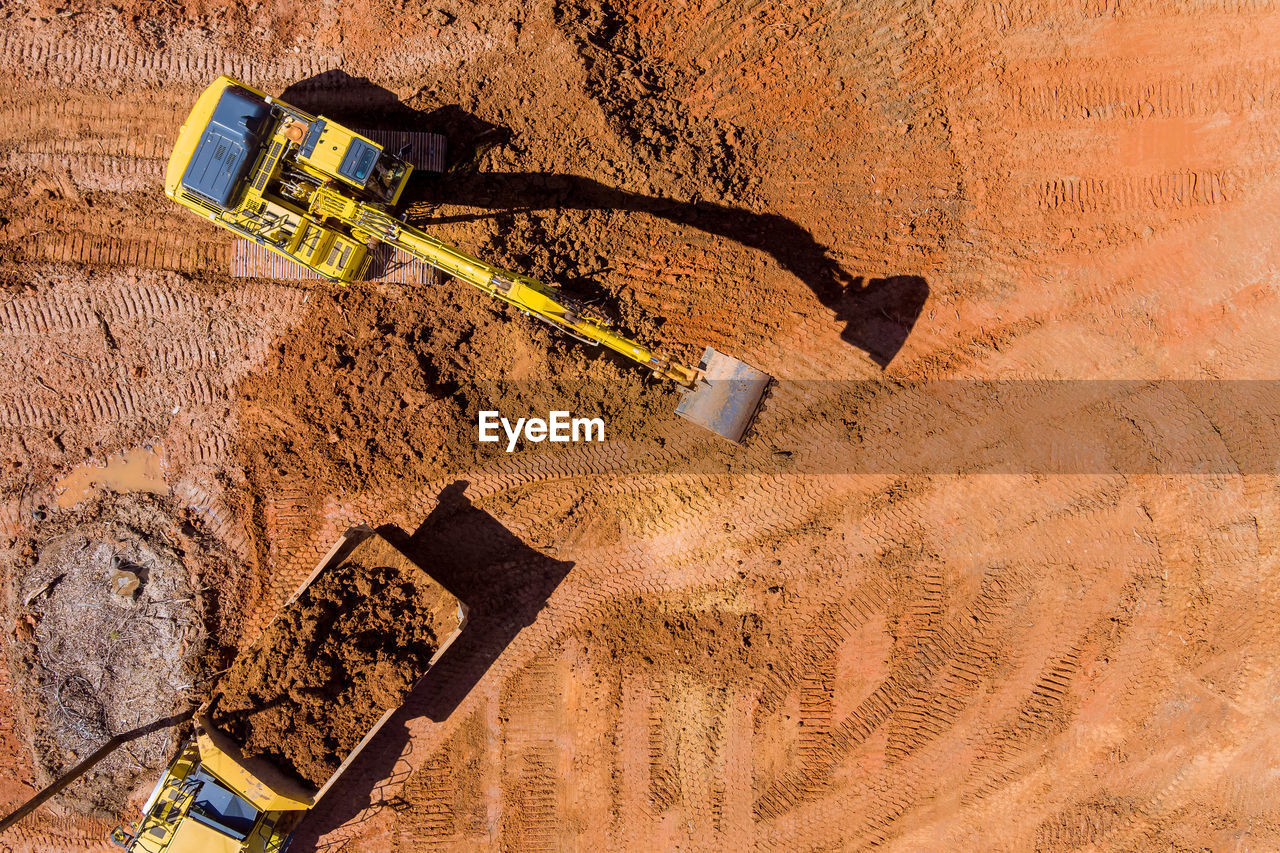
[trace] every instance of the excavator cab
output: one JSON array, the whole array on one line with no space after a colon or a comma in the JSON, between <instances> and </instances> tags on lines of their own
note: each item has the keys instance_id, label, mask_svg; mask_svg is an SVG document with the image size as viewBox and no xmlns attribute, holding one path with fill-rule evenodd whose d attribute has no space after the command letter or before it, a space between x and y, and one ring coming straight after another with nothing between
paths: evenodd
<instances>
[{"instance_id":1,"label":"excavator cab","mask_svg":"<svg viewBox=\"0 0 1280 853\"><path fill-rule=\"evenodd\" d=\"M295 115L291 115L286 126L286 136L296 127L301 139L295 157L304 170L323 180L338 180L355 196L381 205L395 205L398 201L414 168L369 139L327 118L319 117L307 122Z\"/></svg>"}]
</instances>

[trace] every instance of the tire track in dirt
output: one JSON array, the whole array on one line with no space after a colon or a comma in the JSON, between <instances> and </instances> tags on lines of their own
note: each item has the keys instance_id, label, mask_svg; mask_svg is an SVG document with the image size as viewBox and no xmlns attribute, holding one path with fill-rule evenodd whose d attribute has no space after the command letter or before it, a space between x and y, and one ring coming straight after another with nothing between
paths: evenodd
<instances>
[{"instance_id":1,"label":"tire track in dirt","mask_svg":"<svg viewBox=\"0 0 1280 853\"><path fill-rule=\"evenodd\" d=\"M1083 177L1058 178L1046 181L1040 186L1038 203L1042 209L1053 211L1064 209L1076 213L1094 213L1104 210L1123 210L1129 212L1149 207L1160 209L1173 209L1215 205L1230 201L1234 195L1233 186L1239 179L1233 171L1188 171L1150 177L1130 179L1099 179Z\"/></svg>"},{"instance_id":2,"label":"tire track in dirt","mask_svg":"<svg viewBox=\"0 0 1280 853\"><path fill-rule=\"evenodd\" d=\"M104 99L98 94L67 89L57 101L39 97L39 88L31 91L32 102L0 106L0 140L14 145L36 138L72 146L86 134L93 134L91 138L115 141L119 145L145 146L157 138L173 140L190 110L189 98L181 94L165 91L156 92L155 100L143 93L128 99ZM75 131L75 138L67 137L68 131Z\"/></svg>"},{"instance_id":3,"label":"tire track in dirt","mask_svg":"<svg viewBox=\"0 0 1280 853\"><path fill-rule=\"evenodd\" d=\"M172 494L194 512L205 530L218 541L224 544L249 566L256 566L256 556L252 534L239 516L238 507L227 499L224 489L215 482L191 478L177 483L172 487Z\"/></svg>"},{"instance_id":4,"label":"tire track in dirt","mask_svg":"<svg viewBox=\"0 0 1280 853\"><path fill-rule=\"evenodd\" d=\"M511 680L502 700L509 712L503 729L505 773L502 788L504 822L502 844L504 848L529 853L551 853L561 847L559 836L560 816L563 810L559 789L562 776L559 770L561 763L556 734L559 727L557 699L561 694L559 673L553 661L534 661Z\"/></svg>"},{"instance_id":5,"label":"tire track in dirt","mask_svg":"<svg viewBox=\"0 0 1280 853\"><path fill-rule=\"evenodd\" d=\"M1037 0L1033 2L1008 3L992 2L986 4L990 24L1000 33L1043 29L1048 23L1065 24L1095 23L1122 17L1132 17L1158 20L1167 18L1196 17L1209 13L1225 13L1238 17L1270 12L1280 8L1273 0L1194 0L1172 4L1149 0L1081 0L1073 3L1064 3L1053 0Z\"/></svg>"},{"instance_id":6,"label":"tire track in dirt","mask_svg":"<svg viewBox=\"0 0 1280 853\"><path fill-rule=\"evenodd\" d=\"M648 717L646 721L647 739L648 786L644 796L657 813L669 810L677 801L680 795L676 732L666 725L666 720L672 713L675 696L671 691L661 690L648 703ZM658 686L665 687L664 683L660 681Z\"/></svg>"},{"instance_id":7,"label":"tire track in dirt","mask_svg":"<svg viewBox=\"0 0 1280 853\"><path fill-rule=\"evenodd\" d=\"M778 846L793 848L797 845L848 844L859 838L874 843L886 843L901 832L899 824L909 825L905 818L914 805L927 803L934 797L937 786L947 784L937 775L947 776L954 760L955 741L965 741L964 731L972 724L942 727L948 731L949 738L937 737L929 730L938 725L932 717L907 710L905 717L899 717L899 725L906 725L905 731L926 736L910 749L901 752L867 783L854 786L823 803L804 808L782 820L771 822L770 839ZM861 815L861 819L830 822L830 816L838 813ZM889 721L895 719L894 712L890 712ZM896 792L886 797L885 792Z\"/></svg>"},{"instance_id":8,"label":"tire track in dirt","mask_svg":"<svg viewBox=\"0 0 1280 853\"><path fill-rule=\"evenodd\" d=\"M162 185L167 154L164 158L138 158L126 156L60 152L40 149L50 147L37 145L31 149L11 152L0 161L0 169L32 174L66 173L79 189L90 191L121 192L151 191Z\"/></svg>"},{"instance_id":9,"label":"tire track in dirt","mask_svg":"<svg viewBox=\"0 0 1280 853\"><path fill-rule=\"evenodd\" d=\"M107 840L113 825L104 821L87 819L81 816L54 818L41 814L9 829L0 838L0 850L4 853L60 853L64 851L100 851L106 853L117 848Z\"/></svg>"},{"instance_id":10,"label":"tire track in dirt","mask_svg":"<svg viewBox=\"0 0 1280 853\"><path fill-rule=\"evenodd\" d=\"M1126 303L1135 305L1134 320L1130 325L1139 339L1159 337L1162 341L1159 370L1166 377L1202 375L1206 336L1211 339L1217 326L1223 336L1238 334L1230 312L1222 312L1222 303L1250 285L1262 286L1269 268L1255 257L1243 258L1227 249L1217 250L1212 235L1232 235L1280 219L1266 188L1258 186L1246 196L1249 203L1235 202L1214 218L1184 224L1163 238L1168 250L1152 255L1150 246L1137 242L1102 259L1092 252L1026 269L1019 278L1037 277L1055 286L1039 288L1036 296L1000 306L998 321L985 318L986 307L971 306L947 335L957 342L948 343L935 337L932 348L916 359L906 358L901 369L940 370L953 365L968 374L997 352L1029 373L1038 373L1035 363L1020 359L1026 354L1009 345L1046 322L1062 323L1062 305L1070 302L1083 317L1114 318ZM1148 312L1135 306L1175 286L1195 312L1214 323L1208 329L1197 323L1178 323L1196 328L1193 335L1178 335L1167 325L1144 331L1138 321L1149 323ZM1125 361L1137 361L1138 368L1151 364L1131 349L1121 354L1091 353L1090 364L1079 364L1079 357L1055 361L1059 377L1077 363L1071 374L1113 375L1125 370ZM1261 358L1242 376L1263 375L1270 358ZM978 336L960 334L962 326L983 330Z\"/></svg>"},{"instance_id":11,"label":"tire track in dirt","mask_svg":"<svg viewBox=\"0 0 1280 853\"><path fill-rule=\"evenodd\" d=\"M616 848L624 847L635 834L642 833L647 836L652 833L652 818L648 804L653 783L650 751L651 709L654 700L651 682L640 672L623 668L619 677L621 702L615 739L618 745L616 780L613 798L616 805L610 839L611 845Z\"/></svg>"},{"instance_id":12,"label":"tire track in dirt","mask_svg":"<svg viewBox=\"0 0 1280 853\"><path fill-rule=\"evenodd\" d=\"M1174 204L1171 213L1182 209L1190 213L1194 209L1184 207L1188 201L1226 199L1225 190L1221 196L1211 191L1206 195L1202 188L1212 188L1212 177L1206 182L1202 176L1217 174L1217 170L1191 170L1187 172L1171 173L1171 177L1156 179L1124 178L1119 185L1108 185L1100 206L1097 197L1081 199L1081 189L1090 190L1089 179L1063 180L1060 175L1036 175L1018 176L1018 184L1025 180L1033 186L1039 181L1041 200L1049 203L1050 207L1040 209L1056 216L1075 212L1072 217L1081 217L1083 208L1088 208L1090 215L1079 220L1072 219L1062 224L1075 227L1080 222L1096 222L1098 213L1106 214L1109 209L1123 217L1138 220L1141 231L1140 207L1127 206L1121 203L1126 195L1140 201L1145 199L1149 210ZM976 145L971 141L966 141L966 147L974 152L972 157L985 157L994 151L1008 150L1023 158L1033 154L1043 144L1054 145L1053 140L1066 138L1063 134L1074 127L1084 128L1096 123L1098 119L1085 117L1073 107L1064 111L1074 116L1063 115L1063 120L1074 117L1075 121L1065 124L1056 120L1031 136L1017 129L1029 119L1037 119L1036 115L1027 116L1019 109L1015 99L1011 106L1009 97L991 98L982 93L981 85L972 88L967 81L973 77L962 69L948 79L955 81L947 98L958 107L966 101L974 102L975 96L979 96L980 109L996 112L1004 117L1000 121L990 120L975 126L976 133L987 138ZM1047 269L1036 269L1038 258L1014 263L1002 263L993 268L992 258L1009 258L1008 250L995 241L1005 241L1001 234L1009 231L1005 223L993 223L989 229L984 228L984 242L987 233L992 237L991 244L978 253L977 265L989 269L988 275L997 280L1020 281L1033 281L1036 274L1042 279L1061 276L1055 263ZM1032 76L1032 80L1042 80L1044 75L1052 74L1051 83L1046 83L1046 91L1055 91L1065 98L1081 74L1095 74L1087 60L1074 61L1064 67L1061 58L1055 58L1056 63L1053 67L1046 63L1040 77ZM1248 83L1257 87L1259 75L1265 80L1265 72L1257 70L1257 66L1246 61L1215 72L1220 77L1224 74L1232 79L1221 81L1223 86ZM934 350L925 362L903 362L903 366L917 369L949 366L958 353L944 349L940 352ZM990 346L998 346L1003 350L1008 348L1006 342L1024 336L1024 332L1012 325L1008 333L970 352L980 358L991 357ZM1076 269L1082 265L1088 268L1105 268L1093 254L1075 253L1068 264L1061 265L1064 270L1070 268L1072 280L1076 277ZM979 54L989 56L994 52L1006 52L1015 63L1026 63L1014 50L1015 45L1003 43L997 34ZM1139 72L1120 64L1107 79L1115 85L1127 85ZM975 327L992 328L986 317L969 317L954 326L963 335ZM986 186L1002 187L1009 182L1006 176L993 175L974 188L981 190ZM1028 76L1018 71L1023 65L1016 64L1002 80L1015 81ZM930 349L929 332L921 337L917 328L916 338L921 345L916 351ZM956 61L962 65L969 63L966 52L974 43L971 38L968 47L962 46ZM1001 191L1010 196L1010 206L1016 209L1026 209L1019 201L1020 196ZM1157 86L1157 90L1167 93L1170 99L1176 100L1182 96L1167 86ZM1000 310L1002 324L1009 326L1008 309L1013 306L1001 305ZM1014 133L988 131L1007 126L1007 120L1013 120ZM1188 195L1187 183L1197 180L1186 176L1199 174L1202 178ZM1049 234L1059 233L1060 226L1051 221L1044 225ZM1190 35L1184 30L1179 30L1170 35L1175 40ZM1081 162L1075 169L1089 170L1089 162ZM956 115L961 118L966 114L963 108L957 108ZM1240 105L1256 103L1252 98L1245 98ZM1098 169L1108 169L1108 162L1099 162ZM960 363L968 369L971 362L966 359ZM1257 197L1248 192L1250 203ZM1205 72L1188 72L1193 76L1201 75ZM1115 186L1123 187L1123 191L1117 194ZM1113 280L1119 284L1123 279L1117 276ZM1179 277L1181 283L1188 278L1184 275ZM1129 292L1126 288L1123 292L1127 299ZM971 171L972 166L966 165L966 171ZM1194 281L1203 282L1202 278L1196 277ZM1161 111L1168 111L1168 107L1161 107ZM969 136L968 131L959 138ZM1243 192L1246 188L1241 187L1237 191ZM1027 197L1024 190L1020 197Z\"/></svg>"},{"instance_id":13,"label":"tire track in dirt","mask_svg":"<svg viewBox=\"0 0 1280 853\"><path fill-rule=\"evenodd\" d=\"M1041 766L1028 770L1023 776L1032 784L1050 779L1056 774L1067 773L1063 790L1078 792L1082 801L1119 797L1126 801L1124 812L1134 815L1133 823L1126 822L1110 840L1113 845L1147 835L1144 846L1164 843L1152 836L1154 812L1150 809L1151 797L1131 783L1136 761L1129 753L1132 749L1146 750L1110 726L1050 744L1044 752ZM1110 719L1123 721L1127 730L1144 729L1158 722L1160 702L1145 699L1135 703L1136 698L1166 695L1173 681L1159 664L1146 666L1138 684L1123 681L1133 678L1134 670L1122 664L1108 679L1119 683L1100 684L1089 702L1101 700L1117 706L1110 710ZM1009 785L999 794L974 804L975 823L965 828L970 839L980 837L982 821L989 821L991 825L1017 823L1009 819L1020 813L1031 818L1031 824L1050 819L1057 810L1050 804L1031 806L1025 785ZM1147 656L1153 652L1152 637L1135 635L1123 640L1114 655L1119 660L1153 660ZM1105 775L1083 773L1077 770L1072 754L1087 751L1095 766L1099 763L1110 765ZM1036 812L1028 816L1025 811L1030 805Z\"/></svg>"},{"instance_id":14,"label":"tire track in dirt","mask_svg":"<svg viewBox=\"0 0 1280 853\"><path fill-rule=\"evenodd\" d=\"M751 804L751 792L754 787L753 761L751 740L754 732L755 700L745 691L733 691L729 697L728 710L723 725L723 756L720 786L723 791L724 805L719 837L721 850L726 852L752 849L754 841L754 817Z\"/></svg>"},{"instance_id":15,"label":"tire track in dirt","mask_svg":"<svg viewBox=\"0 0 1280 853\"><path fill-rule=\"evenodd\" d=\"M1038 63L1017 64L1009 68L1004 89L1011 104L1010 116L1030 123L1205 118L1222 113L1236 115L1252 112L1270 112L1280 105L1273 82L1280 73L1280 64L1240 62L1181 73L1157 72L1146 79L1133 79L1133 75L1093 75L1085 69L1075 75L1062 68Z\"/></svg>"},{"instance_id":16,"label":"tire track in dirt","mask_svg":"<svg viewBox=\"0 0 1280 853\"><path fill-rule=\"evenodd\" d=\"M6 31L0 38L0 55L9 69L25 69L27 75L39 76L48 83L72 87L94 84L104 90L119 86L187 84L194 91L223 73L255 83L259 88L273 83L283 85L313 76L342 65L342 54L319 50L267 58L246 56L234 50L198 44L176 45L171 49L153 50L126 43L96 40L87 43L73 39L47 37L18 31Z\"/></svg>"},{"instance_id":17,"label":"tire track in dirt","mask_svg":"<svg viewBox=\"0 0 1280 853\"><path fill-rule=\"evenodd\" d=\"M100 267L115 267L168 270L186 273L205 273L211 270L222 272L230 268L230 244L193 242L184 234L171 232L140 237L120 237L107 234L77 233L44 234L30 244L27 253L29 261L39 263L69 263Z\"/></svg>"},{"instance_id":18,"label":"tire track in dirt","mask_svg":"<svg viewBox=\"0 0 1280 853\"><path fill-rule=\"evenodd\" d=\"M1144 677L1141 684L1127 684L1117 692L1102 685L1094 695L1100 699L1118 695L1151 696L1167 692L1173 682L1168 682L1158 676L1154 680ZM1008 812L997 815L977 815L977 826L1007 825L1018 822L1011 817L1017 813L1018 806L1012 806ZM1127 651L1121 650L1106 655L1113 660L1138 662L1149 659L1152 650L1131 648ZM1106 718L1110 720L1126 719L1120 729L1106 728L1104 732L1135 731L1133 719L1110 713ZM1132 619L1136 603L1130 603L1119 616L1126 623ZM1170 601L1163 606L1171 614L1182 612L1182 605L1176 601ZM1175 565L1170 565L1166 555L1162 561L1165 566L1164 570L1171 580L1178 570ZM1121 680L1132 677L1129 667L1122 664L1120 670L1112 676ZM1142 713L1149 714L1153 708L1159 707L1159 700L1144 700ZM1231 507L1232 503L1220 499L1206 506L1212 506L1214 513L1220 508ZM1015 796L1028 790L1024 787L1012 786L1007 789L1010 796ZM1059 751L1067 755L1075 751L1071 744L1064 744ZM1078 790L1073 784L1065 784L1062 790ZM1174 537L1171 541L1177 543L1179 534L1175 531ZM1119 791L1123 791L1123 782L1118 783ZM1088 797L1087 789L1091 786L1087 785L1083 796ZM1115 624L1102 620L1101 625ZM1152 599L1151 595L1146 595L1149 605ZM1160 563L1156 563L1153 568L1159 569ZM1160 640L1153 640L1157 645L1161 645ZM1110 775L1097 778L1109 779ZM1149 636L1145 642L1153 642ZM1150 569L1147 577L1152 577ZM958 839L956 843L964 843ZM1196 559L1204 560L1203 556ZM1179 647L1175 641L1174 647ZM1115 637L1111 639L1114 644Z\"/></svg>"},{"instance_id":19,"label":"tire track in dirt","mask_svg":"<svg viewBox=\"0 0 1280 853\"><path fill-rule=\"evenodd\" d=\"M404 849L442 849L446 840L455 837L457 824L453 806L454 784L448 754L442 754L432 759L425 767L418 771L406 786L405 797L414 803L412 816L401 820L401 844Z\"/></svg>"},{"instance_id":20,"label":"tire track in dirt","mask_svg":"<svg viewBox=\"0 0 1280 853\"><path fill-rule=\"evenodd\" d=\"M240 375L264 355L269 337L252 334L255 326L269 335L278 325L263 316L247 320L192 295L176 281L128 273L114 281L109 276L100 288L90 292L59 283L51 293L15 298L0 305L0 338L8 338L7 350L21 352L18 363L25 366L26 388L0 393L0 422L14 429L47 429L64 420L105 425L141 421L157 425L171 408L205 408L227 399L228 378ZM302 303L295 291L258 291L264 302L282 310ZM48 382L57 381L64 372L81 382L78 392L55 395ZM172 334L156 336L154 326L164 318L174 322ZM55 282L66 282L64 271L50 270Z\"/></svg>"},{"instance_id":21,"label":"tire track in dirt","mask_svg":"<svg viewBox=\"0 0 1280 853\"><path fill-rule=\"evenodd\" d=\"M760 694L761 702L781 704L788 693L799 690L800 734L797 759L792 769L763 790L752 806L753 817L756 821L784 815L799 803L822 796L827 792L833 764L831 753L835 736L834 703L835 656L840 645L851 636L888 603L889 593L882 583L874 580L851 591L845 599L818 611L805 630L796 663L791 677L775 676L766 683Z\"/></svg>"}]
</instances>

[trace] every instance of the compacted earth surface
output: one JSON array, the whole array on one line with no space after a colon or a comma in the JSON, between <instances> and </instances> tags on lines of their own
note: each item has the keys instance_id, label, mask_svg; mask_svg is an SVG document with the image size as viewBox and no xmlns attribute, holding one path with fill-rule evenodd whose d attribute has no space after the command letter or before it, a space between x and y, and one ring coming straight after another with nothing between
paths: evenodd
<instances>
[{"instance_id":1,"label":"compacted earth surface","mask_svg":"<svg viewBox=\"0 0 1280 853\"><path fill-rule=\"evenodd\" d=\"M1280 6L1270 0L823 0L579 0L212 4L17 1L0 5L0 616L0 813L18 804L102 739L232 690L254 703L252 665L288 671L297 708L337 688L344 669L325 654L238 662L346 528L376 527L471 607L469 625L299 829L295 851L814 850L1270 850L1280 848L1274 697L1280 673L1280 492L1277 481L1280 183ZM229 276L232 237L166 200L160 188L169 152L192 102L220 72L357 127L439 131L449 139L446 172L412 180L408 220L472 254L561 285L643 342L692 364L709 344L778 378L745 445L735 448L673 415L680 392L456 283L352 285ZM132 747L0 837L0 851L106 850L113 822L134 817L183 730ZM516 419L558 410L606 419L605 443L506 447L474 441L478 410ZM335 718L335 742L307 743L293 769L310 780L326 774L364 720ZM414 651L372 642L366 662L403 686L435 637ZM414 606L371 607L354 579L335 594L379 626ZM164 448L144 485L99 467L152 452Z\"/></svg>"}]
</instances>

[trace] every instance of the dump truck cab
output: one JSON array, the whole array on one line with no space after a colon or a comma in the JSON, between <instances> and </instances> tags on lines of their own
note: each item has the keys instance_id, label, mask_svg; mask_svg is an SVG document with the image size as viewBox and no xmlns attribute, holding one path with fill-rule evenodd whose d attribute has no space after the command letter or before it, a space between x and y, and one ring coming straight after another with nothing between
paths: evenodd
<instances>
[{"instance_id":1,"label":"dump truck cab","mask_svg":"<svg viewBox=\"0 0 1280 853\"><path fill-rule=\"evenodd\" d=\"M370 205L391 206L398 202L414 168L373 141L328 118L314 116L279 101L224 74L201 94L180 131L166 170L165 191L170 198L232 232L252 240L334 282L352 282L364 274L369 258L365 244L310 203L318 187L339 185L343 193Z\"/></svg>"},{"instance_id":2,"label":"dump truck cab","mask_svg":"<svg viewBox=\"0 0 1280 853\"><path fill-rule=\"evenodd\" d=\"M113 842L131 853L283 853L293 830L312 803L312 798L284 779L274 779L270 768L250 769L216 742L218 734L202 731L185 745L166 770L144 806L141 820L128 831L118 828L112 835ZM282 783L283 791L275 791L259 776L265 772L266 778Z\"/></svg>"}]
</instances>

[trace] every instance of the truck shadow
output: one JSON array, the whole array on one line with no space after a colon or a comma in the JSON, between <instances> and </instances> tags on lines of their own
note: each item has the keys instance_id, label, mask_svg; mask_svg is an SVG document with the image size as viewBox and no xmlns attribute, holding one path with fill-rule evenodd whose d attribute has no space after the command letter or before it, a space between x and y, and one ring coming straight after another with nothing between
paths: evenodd
<instances>
[{"instance_id":1,"label":"truck shadow","mask_svg":"<svg viewBox=\"0 0 1280 853\"><path fill-rule=\"evenodd\" d=\"M446 173L438 179L427 175L411 184L406 201L415 206L413 223L427 230L434 224L553 209L619 211L645 214L728 240L771 256L777 264L805 284L843 326L841 340L864 351L882 370L892 361L912 331L930 291L927 281L919 275L894 275L872 278L850 272L807 229L785 217L697 199L685 200L654 197L614 187L577 175L528 172L491 173L478 169L485 151L511 142L511 132L451 105L424 112L405 105L395 94L367 80L334 69L293 85L283 93L282 100L312 112L321 113L359 128L442 132L448 139ZM495 213L440 217L417 215L417 210L445 203L488 208ZM562 282L589 298L596 287L590 279L594 269ZM731 308L737 304L736 293L725 292L722 301Z\"/></svg>"},{"instance_id":2,"label":"truck shadow","mask_svg":"<svg viewBox=\"0 0 1280 853\"><path fill-rule=\"evenodd\" d=\"M376 530L468 605L468 620L459 636L347 770L333 792L310 813L295 836L293 851L338 849L342 843L319 844L319 839L341 826L369 821L385 807L397 808L394 793L423 761L405 753L412 750L409 721L425 718L435 722L446 721L522 629L532 624L552 593L572 568L573 563L556 560L531 548L488 513L474 506L464 493L469 483L459 480L443 490L434 509L412 534L388 524Z\"/></svg>"}]
</instances>

